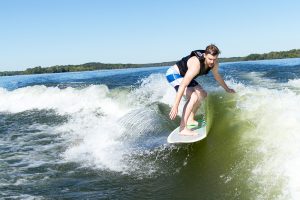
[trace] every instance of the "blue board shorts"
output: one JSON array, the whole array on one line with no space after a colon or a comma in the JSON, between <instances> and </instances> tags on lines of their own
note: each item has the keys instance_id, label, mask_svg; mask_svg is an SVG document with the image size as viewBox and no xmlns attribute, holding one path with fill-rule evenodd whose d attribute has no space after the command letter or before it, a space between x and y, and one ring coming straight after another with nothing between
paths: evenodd
<instances>
[{"instance_id":1,"label":"blue board shorts","mask_svg":"<svg viewBox=\"0 0 300 200\"><path fill-rule=\"evenodd\" d=\"M175 66L173 66L169 68L166 73L166 78L170 84L176 91L177 92L181 83L183 79L183 76L180 75L174 67ZM198 85L199 85L199 83L193 79L189 84L187 87L194 87Z\"/></svg>"}]
</instances>

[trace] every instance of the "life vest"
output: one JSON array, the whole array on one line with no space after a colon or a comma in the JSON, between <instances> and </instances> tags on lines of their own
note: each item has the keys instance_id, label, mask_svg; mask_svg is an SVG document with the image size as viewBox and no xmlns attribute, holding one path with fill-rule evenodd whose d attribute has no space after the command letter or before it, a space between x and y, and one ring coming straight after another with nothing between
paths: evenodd
<instances>
[{"instance_id":1,"label":"life vest","mask_svg":"<svg viewBox=\"0 0 300 200\"><path fill-rule=\"evenodd\" d=\"M198 75L195 78L199 76L208 74L208 73L211 69L209 66L206 70L205 67L205 62L204 64L205 59L204 56L205 50L195 50L191 52L190 55L187 56L182 58L182 59L175 63L178 67L180 72L180 75L184 77L188 69L187 63L190 57L191 58L192 56L196 56L198 59L200 63L200 71Z\"/></svg>"}]
</instances>

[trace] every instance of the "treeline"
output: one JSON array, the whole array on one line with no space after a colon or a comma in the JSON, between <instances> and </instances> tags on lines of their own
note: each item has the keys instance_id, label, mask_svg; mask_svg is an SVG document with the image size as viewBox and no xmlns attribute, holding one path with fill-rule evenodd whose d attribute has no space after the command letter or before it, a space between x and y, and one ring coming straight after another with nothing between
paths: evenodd
<instances>
[{"instance_id":1,"label":"treeline","mask_svg":"<svg viewBox=\"0 0 300 200\"><path fill-rule=\"evenodd\" d=\"M219 58L220 62L230 62L241 61L260 60L278 59L289 58L300 58L300 49L292 49L294 50L285 51L273 52L261 54L251 54L245 57L237 57L223 58Z\"/></svg>"},{"instance_id":2,"label":"treeline","mask_svg":"<svg viewBox=\"0 0 300 200\"><path fill-rule=\"evenodd\" d=\"M32 68L27 68L26 70L22 71L10 71L0 72L0 76L23 75L30 74L56 73L70 72L83 71L91 71L95 70L112 69L136 68L143 67L165 66L173 65L176 62L166 62L158 63L138 64L110 64L91 62L93 63L89 63L78 65L59 65L50 67L46 67L44 68L40 66L39 66Z\"/></svg>"},{"instance_id":3,"label":"treeline","mask_svg":"<svg viewBox=\"0 0 300 200\"><path fill-rule=\"evenodd\" d=\"M81 71L90 71L95 70L112 69L135 68L144 67L167 66L174 65L176 61L172 61L170 62L155 63L141 64L109 64L93 62L79 65L60 65L49 67L44 67L39 66L32 68L28 68L23 71L10 71L0 72L0 76L22 75L31 74L54 73L72 72ZM271 59L294 58L300 58L300 49L292 49L294 50L286 51L273 52L262 54L251 54L245 57L241 57L219 58L220 62L232 62L239 61L260 60Z\"/></svg>"}]
</instances>

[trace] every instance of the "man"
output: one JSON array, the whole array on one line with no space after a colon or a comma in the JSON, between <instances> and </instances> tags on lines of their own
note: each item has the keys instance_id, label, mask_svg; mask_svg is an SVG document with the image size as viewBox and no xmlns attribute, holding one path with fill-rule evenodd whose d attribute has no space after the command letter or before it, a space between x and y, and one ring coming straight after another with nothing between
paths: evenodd
<instances>
[{"instance_id":1,"label":"man","mask_svg":"<svg viewBox=\"0 0 300 200\"><path fill-rule=\"evenodd\" d=\"M179 61L173 66L169 68L166 74L166 77L168 81L175 89L177 93L176 95L175 102L171 110L169 115L172 120L177 116L179 104L183 95L187 96L186 97L187 101L183 108L182 117L180 124L180 130L179 134L184 135L195 135L197 134L186 127L192 125L198 126L198 122L194 118L197 111L201 103L207 95L207 93L195 79L199 76L208 74L211 69L215 79L227 92L231 93L235 93L234 89L230 89L226 84L220 75L218 71L219 65L218 61L219 49L215 45L211 44L212 45L207 46L205 50L200 50L192 51L191 54L183 58Z\"/></svg>"}]
</instances>

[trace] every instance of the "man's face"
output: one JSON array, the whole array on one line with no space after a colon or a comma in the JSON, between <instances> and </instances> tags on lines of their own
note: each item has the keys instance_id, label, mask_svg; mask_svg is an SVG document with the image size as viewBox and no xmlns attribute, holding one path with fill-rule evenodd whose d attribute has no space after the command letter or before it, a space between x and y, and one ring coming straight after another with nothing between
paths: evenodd
<instances>
[{"instance_id":1,"label":"man's face","mask_svg":"<svg viewBox=\"0 0 300 200\"><path fill-rule=\"evenodd\" d=\"M205 59L205 64L209 67L213 67L216 62L217 58L218 60L218 55L216 55L214 56L210 54L206 54L204 55Z\"/></svg>"}]
</instances>

